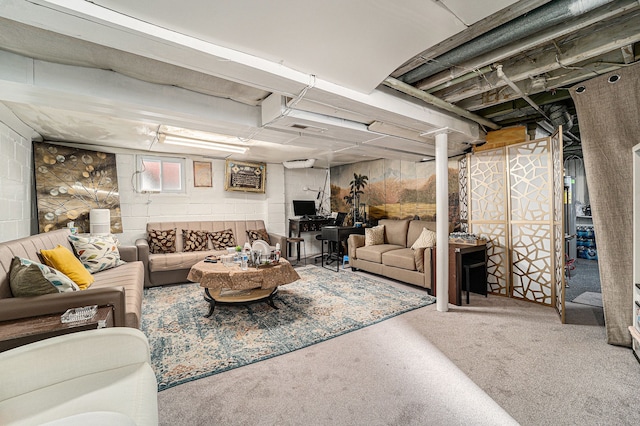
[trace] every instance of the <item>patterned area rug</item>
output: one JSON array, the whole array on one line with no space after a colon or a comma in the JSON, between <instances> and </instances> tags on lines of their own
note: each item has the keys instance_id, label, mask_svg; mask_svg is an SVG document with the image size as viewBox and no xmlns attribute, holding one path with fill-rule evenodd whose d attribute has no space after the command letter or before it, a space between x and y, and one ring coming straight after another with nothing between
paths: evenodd
<instances>
[{"instance_id":1,"label":"patterned area rug","mask_svg":"<svg viewBox=\"0 0 640 426\"><path fill-rule=\"evenodd\" d=\"M160 390L303 348L433 303L436 299L425 293L400 289L377 280L346 272L337 273L324 268L309 266L297 270L302 280L280 287L274 302L279 309L275 310L266 303L232 306L217 306L211 318L205 318L209 305L203 300L203 292L197 283L157 287L145 289L142 316L142 329L149 339L153 367L156 374Z\"/></svg>"},{"instance_id":2,"label":"patterned area rug","mask_svg":"<svg viewBox=\"0 0 640 426\"><path fill-rule=\"evenodd\" d=\"M600 307L603 307L602 294L594 292L584 292L575 298L572 302L582 304Z\"/></svg>"}]
</instances>

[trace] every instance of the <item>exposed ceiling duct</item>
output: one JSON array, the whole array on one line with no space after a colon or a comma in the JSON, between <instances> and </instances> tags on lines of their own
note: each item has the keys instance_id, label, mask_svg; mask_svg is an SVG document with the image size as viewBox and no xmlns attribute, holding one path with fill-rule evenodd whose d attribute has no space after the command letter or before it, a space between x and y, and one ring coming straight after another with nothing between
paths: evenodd
<instances>
[{"instance_id":1,"label":"exposed ceiling duct","mask_svg":"<svg viewBox=\"0 0 640 426\"><path fill-rule=\"evenodd\" d=\"M611 2L614 0L554 0L526 14L504 24L476 38L429 61L399 77L399 81L412 84L446 69L470 59L482 53L500 48L510 43L524 38L545 29L581 15L596 8Z\"/></svg>"}]
</instances>

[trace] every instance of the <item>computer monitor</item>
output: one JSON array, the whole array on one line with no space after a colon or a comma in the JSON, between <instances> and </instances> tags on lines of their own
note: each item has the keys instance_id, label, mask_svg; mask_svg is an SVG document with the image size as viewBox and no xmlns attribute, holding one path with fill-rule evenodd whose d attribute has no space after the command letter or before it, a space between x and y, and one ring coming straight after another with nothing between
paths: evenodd
<instances>
[{"instance_id":1,"label":"computer monitor","mask_svg":"<svg viewBox=\"0 0 640 426\"><path fill-rule=\"evenodd\" d=\"M314 200L293 200L294 216L316 216L316 206Z\"/></svg>"}]
</instances>

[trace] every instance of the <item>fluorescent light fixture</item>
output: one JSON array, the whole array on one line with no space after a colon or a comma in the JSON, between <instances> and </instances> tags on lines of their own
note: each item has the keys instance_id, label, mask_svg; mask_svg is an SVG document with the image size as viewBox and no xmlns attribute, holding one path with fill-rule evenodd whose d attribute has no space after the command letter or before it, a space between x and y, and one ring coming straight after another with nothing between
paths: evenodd
<instances>
[{"instance_id":1,"label":"fluorescent light fixture","mask_svg":"<svg viewBox=\"0 0 640 426\"><path fill-rule=\"evenodd\" d=\"M187 138L183 137L162 134L160 137L160 141L165 144L189 147L220 151L245 154L248 148L239 146L230 145L212 141Z\"/></svg>"}]
</instances>

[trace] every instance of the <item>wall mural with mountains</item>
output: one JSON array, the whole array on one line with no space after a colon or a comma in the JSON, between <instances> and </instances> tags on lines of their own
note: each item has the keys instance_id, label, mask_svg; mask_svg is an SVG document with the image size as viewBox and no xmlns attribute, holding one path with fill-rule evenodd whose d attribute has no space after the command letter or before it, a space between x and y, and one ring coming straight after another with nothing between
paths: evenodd
<instances>
[{"instance_id":1,"label":"wall mural with mountains","mask_svg":"<svg viewBox=\"0 0 640 426\"><path fill-rule=\"evenodd\" d=\"M352 213L354 204L359 207L356 211L356 220L375 223L378 219L406 219L418 216L423 220L435 220L436 205L435 200L435 161L417 163L406 161L382 159L332 167L330 171L331 181L331 211ZM449 187L449 221L455 223L459 222L459 207L458 158L451 158L448 165ZM361 184L359 191L359 201L354 195L353 181ZM348 218L353 223L353 213Z\"/></svg>"}]
</instances>

